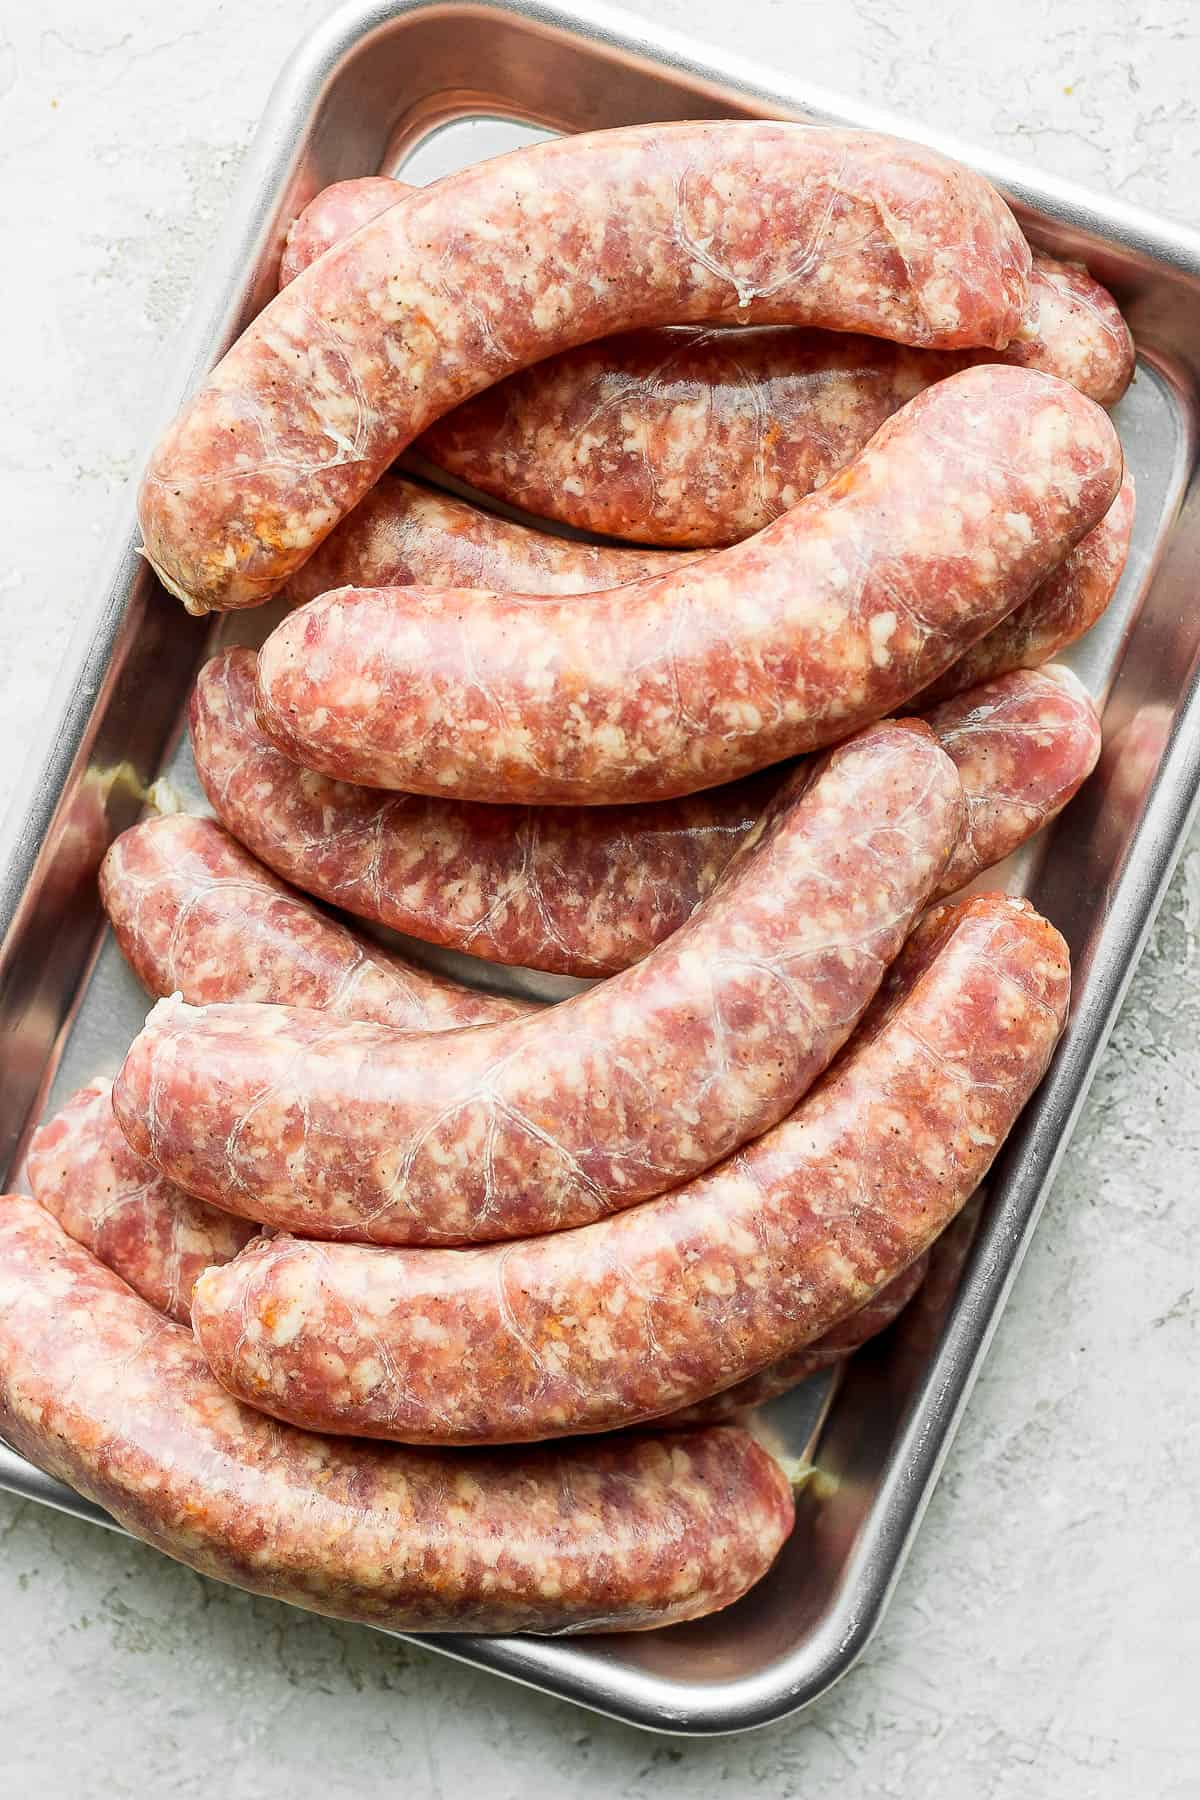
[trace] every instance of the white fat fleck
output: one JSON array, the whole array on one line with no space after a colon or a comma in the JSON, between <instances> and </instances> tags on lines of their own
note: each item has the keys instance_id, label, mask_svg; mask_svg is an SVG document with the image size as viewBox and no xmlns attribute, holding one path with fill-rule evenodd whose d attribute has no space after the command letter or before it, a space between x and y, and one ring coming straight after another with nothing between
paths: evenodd
<instances>
[{"instance_id":1,"label":"white fat fleck","mask_svg":"<svg viewBox=\"0 0 1200 1800\"><path fill-rule=\"evenodd\" d=\"M870 620L869 631L872 648L872 659L877 667L887 667L892 659L889 646L898 626L898 615L891 610L875 614Z\"/></svg>"}]
</instances>

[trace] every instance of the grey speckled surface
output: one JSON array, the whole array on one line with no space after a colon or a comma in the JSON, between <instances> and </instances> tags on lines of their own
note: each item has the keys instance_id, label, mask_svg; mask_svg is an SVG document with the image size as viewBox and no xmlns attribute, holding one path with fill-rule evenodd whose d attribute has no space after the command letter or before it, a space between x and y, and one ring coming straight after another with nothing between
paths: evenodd
<instances>
[{"instance_id":1,"label":"grey speckled surface","mask_svg":"<svg viewBox=\"0 0 1200 1800\"><path fill-rule=\"evenodd\" d=\"M320 1797L585 1796L926 1796L928 1800L1078 1800L1131 1794L1161 1800L1200 1796L1200 1418L1195 1401L1200 1329L1195 1217L1200 1181L1200 834L1189 846L889 1617L868 1656L838 1690L801 1718L748 1738L703 1744L650 1738L421 1653L214 1587L132 1545L0 1495L0 1795ZM7 551L0 565L0 669L8 726L0 762L0 803L6 798L85 590L85 576L153 405L154 359L180 317L284 46L326 9L320 0L45 1L6 9L0 29L0 169L8 274L0 295L9 369L0 428ZM1014 0L995 8L936 0L639 0L633 9L956 131L1195 224L1200 168L1200 11L1193 0Z\"/></svg>"}]
</instances>

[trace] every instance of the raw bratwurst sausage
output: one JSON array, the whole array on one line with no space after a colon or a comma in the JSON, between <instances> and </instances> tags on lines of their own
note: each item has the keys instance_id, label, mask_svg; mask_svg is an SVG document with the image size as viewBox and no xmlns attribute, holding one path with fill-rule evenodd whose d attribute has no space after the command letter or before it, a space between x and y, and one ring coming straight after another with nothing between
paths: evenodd
<instances>
[{"instance_id":1,"label":"raw bratwurst sausage","mask_svg":"<svg viewBox=\"0 0 1200 1800\"><path fill-rule=\"evenodd\" d=\"M890 1281L924 1251L974 1191L1043 1072L1065 1019L1070 986L1067 946L1027 902L996 895L941 908L922 923L844 1056L789 1119L711 1172L669 1195L573 1232L469 1250L400 1250L275 1238L202 1275L193 1295L193 1325L213 1370L232 1392L277 1416L352 1434L451 1444L524 1441L635 1424L718 1393L812 1342Z\"/></svg>"},{"instance_id":2,"label":"raw bratwurst sausage","mask_svg":"<svg viewBox=\"0 0 1200 1800\"><path fill-rule=\"evenodd\" d=\"M235 1005L195 1009L160 1001L130 1052L113 1092L117 1117L135 1149L188 1190L249 1216L316 1235L390 1243L443 1243L516 1237L585 1223L657 1193L707 1167L787 1113L848 1037L941 875L964 818L956 768L924 726L908 721L873 726L813 768L794 771L711 897L675 935L635 967L532 1017L490 1027L415 1037L368 1024L342 1024L310 1009Z\"/></svg>"},{"instance_id":3,"label":"raw bratwurst sausage","mask_svg":"<svg viewBox=\"0 0 1200 1800\"><path fill-rule=\"evenodd\" d=\"M1133 474L1126 468L1118 495L1102 521L1072 550L1031 599L1012 612L960 656L954 664L909 703L917 710L960 693L1011 669L1037 667L1082 636L1100 618L1115 593L1128 557L1136 505Z\"/></svg>"},{"instance_id":4,"label":"raw bratwurst sausage","mask_svg":"<svg viewBox=\"0 0 1200 1800\"><path fill-rule=\"evenodd\" d=\"M844 1362L848 1357L895 1322L925 1280L930 1258L927 1251L856 1311L811 1344L708 1399L667 1415L655 1424L677 1427L723 1422L787 1392L812 1375Z\"/></svg>"},{"instance_id":5,"label":"raw bratwurst sausage","mask_svg":"<svg viewBox=\"0 0 1200 1800\"><path fill-rule=\"evenodd\" d=\"M1007 350L928 352L862 337L782 327L729 331L674 327L644 330L577 347L509 378L436 422L414 446L426 459L485 492L547 518L638 542L713 547L749 536L824 482L865 444L884 419L924 388L979 359L1011 362L1059 376L1102 405L1113 405L1129 384L1134 364L1133 340L1112 296L1081 267L1034 254L1027 314ZM415 190L376 176L338 183L316 198L292 226L281 286L336 241ZM401 585L399 578L346 579L348 585ZM442 585L511 585L493 580ZM309 579L306 598L323 591Z\"/></svg>"},{"instance_id":6,"label":"raw bratwurst sausage","mask_svg":"<svg viewBox=\"0 0 1200 1800\"><path fill-rule=\"evenodd\" d=\"M394 476L385 476L285 585L283 596L297 605L338 587L419 585L460 588L497 588L521 593L572 594L605 590L680 566L680 553L585 544L528 528Z\"/></svg>"},{"instance_id":7,"label":"raw bratwurst sausage","mask_svg":"<svg viewBox=\"0 0 1200 1800\"><path fill-rule=\"evenodd\" d=\"M577 543L515 524L394 477L384 477L286 585L283 596L297 605L340 587L439 586L489 588L505 592L551 594L595 592L682 565L684 552L639 551ZM1114 592L1125 563L1134 516L1133 476L1126 470L1121 490L1109 511L1026 600L955 661L934 686L940 697L1011 668L1036 666L1082 635L1099 617Z\"/></svg>"},{"instance_id":8,"label":"raw bratwurst sausage","mask_svg":"<svg viewBox=\"0 0 1200 1800\"><path fill-rule=\"evenodd\" d=\"M323 1008L330 1017L372 1020L399 1029L426 1031L515 1018L532 1009L527 1003L480 994L425 974L324 916L259 865L217 823L180 814L147 819L119 836L101 865L101 894L119 945L143 984L158 996L178 992L195 1005L224 999L291 1003ZM34 1194L73 1236L167 1316L188 1323L192 1285L203 1268L229 1260L259 1229L180 1190L130 1147L113 1114L110 1080L97 1079L83 1089L33 1135L28 1166Z\"/></svg>"},{"instance_id":9,"label":"raw bratwurst sausage","mask_svg":"<svg viewBox=\"0 0 1200 1800\"><path fill-rule=\"evenodd\" d=\"M754 534L828 480L864 446L885 419L930 385L980 361L1016 364L1061 377L1102 405L1113 404L1129 383L1134 361L1131 337L1111 297L1081 270L1035 258L1031 289L1035 327L1004 350L931 352L852 335L772 327L738 331L663 328L590 343L508 379L438 421L413 447L430 462L483 492L542 517L634 542L683 547L722 547Z\"/></svg>"},{"instance_id":10,"label":"raw bratwurst sausage","mask_svg":"<svg viewBox=\"0 0 1200 1800\"><path fill-rule=\"evenodd\" d=\"M337 591L292 612L268 638L258 657L259 722L286 755L310 769L367 785L490 801L605 803L668 798L719 783L843 737L906 701L1019 604L1107 511L1121 483L1122 449L1107 415L1065 383L1021 369L990 365L967 370L927 390L885 423L864 451L824 487L754 538L660 577L579 600L411 588Z\"/></svg>"},{"instance_id":11,"label":"raw bratwurst sausage","mask_svg":"<svg viewBox=\"0 0 1200 1800\"><path fill-rule=\"evenodd\" d=\"M835 475L913 395L978 362L1003 362L1058 375L1102 406L1120 399L1133 373L1133 342L1112 298L1082 270L1034 257L1032 291L1039 328L1000 351L928 351L830 331L657 329L587 344L514 376L440 419L414 446L431 464L526 512L633 542L708 548L747 539Z\"/></svg>"},{"instance_id":12,"label":"raw bratwurst sausage","mask_svg":"<svg viewBox=\"0 0 1200 1800\"><path fill-rule=\"evenodd\" d=\"M582 977L608 974L638 961L684 923L711 889L785 777L778 768L683 799L630 808L521 808L385 794L302 771L261 735L253 715L255 655L235 648L208 662L198 678L190 709L193 758L208 799L231 832L280 873L320 898L421 938L499 961ZM1015 850L1067 803L1095 765L1100 743L1099 720L1090 698L1067 669L1012 672L923 716L958 768L968 812L966 824L939 891L948 894Z\"/></svg>"},{"instance_id":13,"label":"raw bratwurst sausage","mask_svg":"<svg viewBox=\"0 0 1200 1800\"><path fill-rule=\"evenodd\" d=\"M334 244L339 242L414 191L409 185L381 176L367 176L347 179L330 185L321 191L292 222L287 231L279 268L278 285L282 289Z\"/></svg>"},{"instance_id":14,"label":"raw bratwurst sausage","mask_svg":"<svg viewBox=\"0 0 1200 1800\"><path fill-rule=\"evenodd\" d=\"M130 1147L113 1114L111 1082L100 1077L79 1091L33 1136L28 1159L29 1178L35 1197L68 1233L162 1313L180 1323L188 1324L193 1286L205 1268L232 1260L259 1228L183 1192Z\"/></svg>"},{"instance_id":15,"label":"raw bratwurst sausage","mask_svg":"<svg viewBox=\"0 0 1200 1800\"><path fill-rule=\"evenodd\" d=\"M148 557L166 586L194 612L252 605L274 594L411 440L455 405L519 369L580 342L643 325L704 322L785 323L854 330L929 347L1004 346L1019 330L1028 305L1030 252L1004 202L983 178L925 149L869 133L757 121L690 121L562 138L489 161L413 194L319 258L254 320L160 441L143 480L138 509Z\"/></svg>"},{"instance_id":16,"label":"raw bratwurst sausage","mask_svg":"<svg viewBox=\"0 0 1200 1800\"><path fill-rule=\"evenodd\" d=\"M101 898L124 956L147 989L160 997L178 993L195 1006L221 1001L279 1003L320 1009L333 1018L365 1020L407 1031L434 1031L514 1019L531 1011L527 1002L479 993L415 967L325 915L263 867L217 823L175 813L146 820L123 833L110 846L100 869Z\"/></svg>"},{"instance_id":17,"label":"raw bratwurst sausage","mask_svg":"<svg viewBox=\"0 0 1200 1800\"><path fill-rule=\"evenodd\" d=\"M164 1319L76 1243L33 1200L0 1199L0 1433L20 1453L104 1508L133 1535L205 1575L334 1617L401 1631L578 1633L652 1628L710 1613L734 1601L765 1574L793 1526L792 1494L780 1467L743 1431L727 1427L519 1454L462 1456L346 1444L287 1429L232 1401L212 1376L191 1334Z\"/></svg>"},{"instance_id":18,"label":"raw bratwurst sausage","mask_svg":"<svg viewBox=\"0 0 1200 1800\"><path fill-rule=\"evenodd\" d=\"M226 1213L190 1195L164 1177L130 1147L112 1112L111 1082L100 1077L81 1090L33 1136L28 1165L34 1196L67 1232L160 1312L181 1324L189 1324L192 1290L203 1270L229 1262L260 1232L257 1224ZM919 1262L841 1326L804 1351L680 1417L671 1416L671 1426L725 1420L736 1412L786 1390L813 1372L840 1360L894 1319L916 1287L924 1267Z\"/></svg>"}]
</instances>

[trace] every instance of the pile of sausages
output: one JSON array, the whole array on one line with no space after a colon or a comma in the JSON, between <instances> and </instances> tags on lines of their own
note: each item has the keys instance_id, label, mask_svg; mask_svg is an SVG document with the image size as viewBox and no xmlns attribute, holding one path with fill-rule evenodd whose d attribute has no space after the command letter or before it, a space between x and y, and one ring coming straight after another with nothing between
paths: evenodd
<instances>
[{"instance_id":1,"label":"pile of sausages","mask_svg":"<svg viewBox=\"0 0 1200 1800\"><path fill-rule=\"evenodd\" d=\"M214 817L152 816L107 850L100 890L119 945L156 1003L116 1079L96 1079L36 1132L27 1165L34 1196L0 1203L0 1431L169 1555L207 1573L335 1615L407 1629L560 1632L634 1630L701 1616L734 1601L769 1570L794 1522L790 1476L746 1428L747 1409L849 1353L898 1315L1043 1074L1067 1014L1070 960L1060 935L1025 902L996 892L952 899L1061 811L1096 764L1100 724L1087 693L1050 659L1104 611L1127 557L1135 498L1107 412L1132 376L1133 344L1112 298L1081 268L1032 255L1004 202L980 177L921 148L868 134L759 122L689 122L562 138L418 191L375 177L321 194L290 230L278 292L169 428L147 468L139 504L147 557L192 613L291 602L260 651L229 649L201 670L190 708L192 754ZM496 962L600 980L546 1008L430 975L371 932L380 925ZM545 523L528 526L411 478L436 469Z\"/></svg>"}]
</instances>

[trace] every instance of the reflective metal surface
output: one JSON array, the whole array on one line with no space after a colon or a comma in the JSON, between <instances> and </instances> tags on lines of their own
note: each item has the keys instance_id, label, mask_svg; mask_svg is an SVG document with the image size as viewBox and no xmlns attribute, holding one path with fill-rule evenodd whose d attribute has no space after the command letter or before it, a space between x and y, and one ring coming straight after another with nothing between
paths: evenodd
<instances>
[{"instance_id":1,"label":"reflective metal surface","mask_svg":"<svg viewBox=\"0 0 1200 1800\"><path fill-rule=\"evenodd\" d=\"M333 178L382 170L423 182L545 130L574 130L671 117L763 114L849 122L923 138L981 168L1009 192L1036 244L1084 259L1124 303L1143 358L1117 419L1140 489L1135 547L1117 603L1071 661L1107 707L1105 763L1048 841L1005 871L1007 885L1029 892L1070 938L1077 975L1073 1019L1050 1074L998 1165L965 1270L854 1361L836 1393L812 1384L764 1409L757 1428L790 1457L814 1442L819 1475L802 1492L796 1534L769 1580L730 1613L663 1633L584 1641L429 1639L429 1646L651 1728L709 1734L760 1725L810 1701L847 1670L877 1625L936 1477L1188 825L1200 771L1199 611L1194 596L1200 557L1200 500L1195 489L1197 381L1200 376L1200 238L872 110L778 78L601 7L410 2L347 6L301 46L278 80L161 405L163 418L270 292L283 229L302 203ZM214 624L190 619L157 588L135 556L131 501L117 522L110 556L63 677L58 708L0 844L0 1142L7 1181L17 1180L24 1138L52 1096L118 1064L147 1004L102 933L94 873L108 840L137 816L147 784L164 770L191 801L198 797L179 728L192 675L217 642L262 634L261 613ZM104 1523L101 1513L0 1447L0 1485ZM471 978L552 996L556 982L472 967Z\"/></svg>"}]
</instances>

